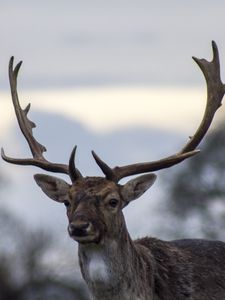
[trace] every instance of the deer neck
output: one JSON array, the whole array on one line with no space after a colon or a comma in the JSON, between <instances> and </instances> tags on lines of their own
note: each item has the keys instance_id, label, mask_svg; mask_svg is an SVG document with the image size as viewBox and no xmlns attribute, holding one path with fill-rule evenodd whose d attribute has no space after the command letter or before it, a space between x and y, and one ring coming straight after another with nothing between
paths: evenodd
<instances>
[{"instance_id":1,"label":"deer neck","mask_svg":"<svg viewBox=\"0 0 225 300\"><path fill-rule=\"evenodd\" d=\"M144 266L138 254L137 250L125 227L117 239L105 239L103 243L90 245L79 245L79 260L82 274L94 298L92 299L117 300L144 300L149 299L143 291L140 291L140 276L138 277L139 270L143 273Z\"/></svg>"}]
</instances>

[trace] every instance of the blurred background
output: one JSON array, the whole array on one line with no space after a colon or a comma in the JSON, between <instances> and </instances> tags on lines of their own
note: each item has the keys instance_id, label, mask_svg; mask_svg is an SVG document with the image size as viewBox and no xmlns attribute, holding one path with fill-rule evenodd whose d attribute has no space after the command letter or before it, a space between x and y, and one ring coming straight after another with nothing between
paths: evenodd
<instances>
[{"instance_id":1,"label":"blurred background","mask_svg":"<svg viewBox=\"0 0 225 300\"><path fill-rule=\"evenodd\" d=\"M11 102L7 70L10 56L14 55L16 61L24 60L19 76L18 89L22 108L30 101L32 106L29 116L38 125L33 134L48 150L45 156L52 161L67 163L73 145L78 145L76 164L84 175L101 175L91 155L92 148L111 166L158 159L177 152L194 132L201 120L205 105L206 93L204 78L190 56L202 57L212 60L211 40L216 40L220 51L221 73L225 81L225 38L224 1L189 1L115 0L110 2L101 0L65 1L0 0L0 144L8 155L16 157L31 157L28 148L18 128ZM43 171L30 167L13 166L0 161L0 300L13 299L88 299L88 295L79 270L76 243L68 238L66 216L64 206L48 199L34 183L33 174ZM129 205L124 211L130 233L133 238L149 235L168 240L183 237L213 238L225 240L224 228L225 224L225 137L224 108L221 108L207 137L201 145L202 154L168 170L158 171L158 179L153 187L140 199Z\"/></svg>"}]
</instances>

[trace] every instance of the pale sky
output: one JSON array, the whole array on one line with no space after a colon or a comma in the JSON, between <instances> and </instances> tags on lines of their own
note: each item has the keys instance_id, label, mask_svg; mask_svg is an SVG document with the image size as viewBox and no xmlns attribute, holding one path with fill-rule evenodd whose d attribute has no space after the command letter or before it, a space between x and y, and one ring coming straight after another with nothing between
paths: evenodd
<instances>
[{"instance_id":1,"label":"pale sky","mask_svg":"<svg viewBox=\"0 0 225 300\"><path fill-rule=\"evenodd\" d=\"M49 0L32 1L24 0L17 2L0 0L0 38L2 42L0 60L0 107L1 111L0 126L1 134L4 134L12 118L7 69L10 55L15 55L15 63L22 59L24 63L20 71L18 87L22 105L31 102L33 109L46 110L63 114L73 119L77 119L93 130L106 131L128 126L150 126L189 132L199 123L205 104L205 84L201 72L192 60L190 56L204 57L210 60L212 56L211 40L216 40L220 53L222 78L225 78L225 42L223 30L225 23L224 18L225 2L204 0L182 2L178 0L165 1L143 0L116 0L112 1L98 0L71 1Z\"/></svg>"},{"instance_id":2,"label":"pale sky","mask_svg":"<svg viewBox=\"0 0 225 300\"><path fill-rule=\"evenodd\" d=\"M191 58L192 55L199 57L211 57L211 40L215 40L218 44L222 58L225 54L225 38L224 34L225 22L224 14L225 10L225 1L199 0L182 1L178 0L165 1L161 0L115 0L111 1L99 0L65 1L59 0L47 0L31 1L27 0L13 1L0 0L0 38L1 42L0 61L0 90L8 88L7 64L10 56L14 55L16 61L20 60L24 61L22 80L23 88L58 88L95 86L154 85L165 86L201 85L201 78Z\"/></svg>"},{"instance_id":3,"label":"pale sky","mask_svg":"<svg viewBox=\"0 0 225 300\"><path fill-rule=\"evenodd\" d=\"M31 102L31 113L36 110L45 111L61 114L74 120L79 121L90 129L100 132L105 132L126 127L131 127L140 126L150 128L158 128L188 133L199 124L204 110L206 98L204 87L200 88L150 88L138 87L134 88L126 87L122 88L96 88L53 90L36 91L32 90L19 92L21 105L22 107L26 106L28 102ZM12 106L10 92L0 93L0 111L4 112L1 117L0 122L1 136L5 132L10 124L15 121L15 117ZM225 114L219 113L218 120ZM37 124L40 130L41 130L41 124Z\"/></svg>"}]
</instances>

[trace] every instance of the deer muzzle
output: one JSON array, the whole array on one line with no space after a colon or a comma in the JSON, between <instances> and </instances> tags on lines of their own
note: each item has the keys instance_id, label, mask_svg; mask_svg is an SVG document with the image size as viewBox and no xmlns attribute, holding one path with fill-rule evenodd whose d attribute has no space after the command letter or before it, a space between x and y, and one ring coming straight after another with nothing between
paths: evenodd
<instances>
[{"instance_id":1,"label":"deer muzzle","mask_svg":"<svg viewBox=\"0 0 225 300\"><path fill-rule=\"evenodd\" d=\"M77 219L77 220L70 222L68 226L68 230L70 237L77 241L77 242L81 243L96 242L98 239L99 235L94 228L91 222L87 220L83 219Z\"/></svg>"}]
</instances>

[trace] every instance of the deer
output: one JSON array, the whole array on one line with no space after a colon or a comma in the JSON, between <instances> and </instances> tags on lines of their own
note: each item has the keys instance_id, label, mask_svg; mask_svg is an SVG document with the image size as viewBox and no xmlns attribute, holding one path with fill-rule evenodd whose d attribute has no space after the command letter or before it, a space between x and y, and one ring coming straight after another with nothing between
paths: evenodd
<instances>
[{"instance_id":1,"label":"deer","mask_svg":"<svg viewBox=\"0 0 225 300\"><path fill-rule=\"evenodd\" d=\"M19 62L14 68L14 56L9 60L9 79L13 105L18 123L32 154L32 158L14 158L7 156L2 147L1 156L6 162L19 165L35 166L49 172L66 174L72 182L68 183L63 179L45 174L35 174L34 178L37 184L48 197L66 206L68 221L68 235L78 243L78 253L81 272L93 300L220 300L225 299L225 243L221 241L215 241L200 239L186 239L166 241L151 237L144 237L133 241L128 231L123 213L123 209L131 202L139 198L152 186L156 179L156 175L152 172L171 167L199 153L198 146L207 132L218 108L222 105L222 101L225 91L225 85L221 82L219 52L216 43L212 40L213 59L210 61L193 57L205 77L207 89L207 98L205 110L201 123L194 134L188 140L184 147L176 153L167 157L154 161L136 163L112 168L99 157L96 153L92 151L93 158L105 176L90 176L84 177L77 168L75 163L76 145L72 150L68 164L53 163L44 157L45 147L37 141L33 135L33 129L36 125L27 117L30 107L29 103L24 110L20 105L17 90L17 78L22 62ZM139 175L130 179L124 184L120 184L120 179L134 175Z\"/></svg>"}]
</instances>

